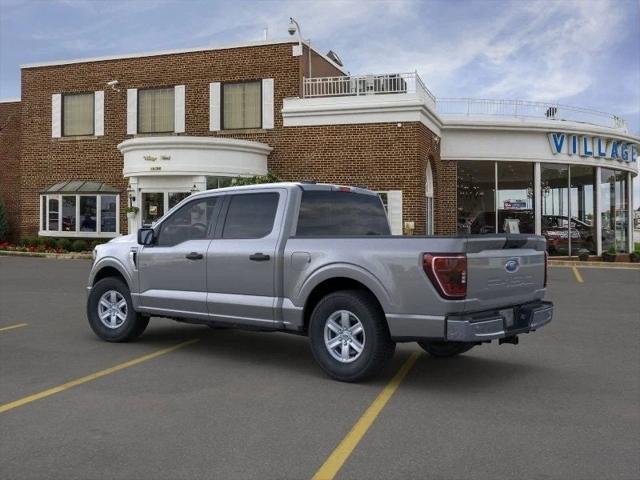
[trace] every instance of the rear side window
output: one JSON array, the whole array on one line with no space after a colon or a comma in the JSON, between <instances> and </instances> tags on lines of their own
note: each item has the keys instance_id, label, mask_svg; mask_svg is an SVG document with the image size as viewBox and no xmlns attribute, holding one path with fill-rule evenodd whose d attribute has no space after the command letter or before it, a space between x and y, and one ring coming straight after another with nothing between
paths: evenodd
<instances>
[{"instance_id":1,"label":"rear side window","mask_svg":"<svg viewBox=\"0 0 640 480\"><path fill-rule=\"evenodd\" d=\"M231 196L230 202L222 235L222 238L229 239L250 239L261 238L267 235L272 231L278 204L279 194L274 192L270 193L240 194Z\"/></svg>"},{"instance_id":2,"label":"rear side window","mask_svg":"<svg viewBox=\"0 0 640 480\"><path fill-rule=\"evenodd\" d=\"M298 236L352 236L375 235L390 235L390 229L382 202L377 195L368 195L351 192L329 191L304 191L302 196L296 234Z\"/></svg>"}]
</instances>

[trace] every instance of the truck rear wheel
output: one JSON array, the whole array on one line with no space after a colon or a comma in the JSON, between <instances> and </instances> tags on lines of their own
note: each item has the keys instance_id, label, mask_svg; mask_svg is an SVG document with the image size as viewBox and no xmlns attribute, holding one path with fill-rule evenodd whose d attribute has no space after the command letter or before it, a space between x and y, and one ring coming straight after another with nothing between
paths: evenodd
<instances>
[{"instance_id":1,"label":"truck rear wheel","mask_svg":"<svg viewBox=\"0 0 640 480\"><path fill-rule=\"evenodd\" d=\"M348 382L357 382L374 376L387 364L395 350L395 343L391 340L384 316L377 303L368 293L355 290L345 290L332 293L321 299L312 312L310 321L309 332L312 353L316 361L328 375L338 380Z\"/></svg>"},{"instance_id":2,"label":"truck rear wheel","mask_svg":"<svg viewBox=\"0 0 640 480\"><path fill-rule=\"evenodd\" d=\"M111 342L125 342L134 340L142 334L148 325L149 317L142 316L135 311L132 304L129 288L120 278L108 277L97 282L92 288L87 303L87 317L90 325L95 334L102 339Z\"/></svg>"},{"instance_id":3,"label":"truck rear wheel","mask_svg":"<svg viewBox=\"0 0 640 480\"><path fill-rule=\"evenodd\" d=\"M476 345L472 343L458 342L426 341L419 341L418 344L428 353L432 356L443 358L450 357L464 353L468 351Z\"/></svg>"}]
</instances>

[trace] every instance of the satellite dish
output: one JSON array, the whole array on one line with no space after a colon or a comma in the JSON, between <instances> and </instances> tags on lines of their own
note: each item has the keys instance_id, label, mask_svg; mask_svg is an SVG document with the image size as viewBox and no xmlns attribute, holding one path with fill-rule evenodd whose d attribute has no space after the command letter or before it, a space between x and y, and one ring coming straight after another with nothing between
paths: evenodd
<instances>
[{"instance_id":1,"label":"satellite dish","mask_svg":"<svg viewBox=\"0 0 640 480\"><path fill-rule=\"evenodd\" d=\"M342 67L343 65L343 63L339 56L332 50L330 50L326 55L326 56L339 66Z\"/></svg>"}]
</instances>

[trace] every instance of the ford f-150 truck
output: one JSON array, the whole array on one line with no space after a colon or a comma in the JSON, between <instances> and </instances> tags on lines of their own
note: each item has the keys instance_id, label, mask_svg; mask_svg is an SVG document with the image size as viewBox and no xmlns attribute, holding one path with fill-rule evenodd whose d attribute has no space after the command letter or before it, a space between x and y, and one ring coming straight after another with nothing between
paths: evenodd
<instances>
[{"instance_id":1,"label":"ford f-150 truck","mask_svg":"<svg viewBox=\"0 0 640 480\"><path fill-rule=\"evenodd\" d=\"M308 183L278 183L217 189L190 195L154 224L140 229L136 235L122 236L96 248L88 283L87 317L92 329L100 338L112 342L131 341L142 334L152 316L218 327L233 327L304 334L309 337L313 356L327 374L340 381L357 381L376 375L392 356L397 342L415 341L432 356L449 358L484 342L517 343L519 334L533 332L552 320L553 305L543 300L546 284L545 238L536 235L392 236L383 203L376 193L360 188Z\"/></svg>"}]
</instances>

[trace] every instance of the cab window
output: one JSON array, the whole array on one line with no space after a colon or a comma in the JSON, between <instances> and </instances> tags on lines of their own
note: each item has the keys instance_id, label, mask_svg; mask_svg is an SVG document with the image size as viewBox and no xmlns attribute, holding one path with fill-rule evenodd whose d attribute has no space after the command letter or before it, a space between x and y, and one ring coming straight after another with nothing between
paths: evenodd
<instances>
[{"instance_id":1,"label":"cab window","mask_svg":"<svg viewBox=\"0 0 640 480\"><path fill-rule=\"evenodd\" d=\"M218 201L218 197L211 197L192 201L185 205L175 212L161 224L157 244L160 246L173 246L186 241L191 240L205 239L209 238Z\"/></svg>"},{"instance_id":2,"label":"cab window","mask_svg":"<svg viewBox=\"0 0 640 480\"><path fill-rule=\"evenodd\" d=\"M222 238L227 239L255 239L265 237L272 231L278 204L279 194L275 192L263 193L239 194L231 196L223 231Z\"/></svg>"}]
</instances>

